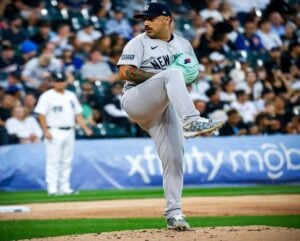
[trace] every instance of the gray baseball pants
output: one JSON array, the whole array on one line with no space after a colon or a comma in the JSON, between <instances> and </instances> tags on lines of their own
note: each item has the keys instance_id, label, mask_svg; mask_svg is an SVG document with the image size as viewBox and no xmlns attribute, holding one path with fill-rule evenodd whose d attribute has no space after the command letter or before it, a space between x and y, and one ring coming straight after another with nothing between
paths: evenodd
<instances>
[{"instance_id":1,"label":"gray baseball pants","mask_svg":"<svg viewBox=\"0 0 300 241\"><path fill-rule=\"evenodd\" d=\"M186 88L183 75L180 70L170 68L155 75L146 81L136 86L124 91L124 95L122 101L122 105L124 109L129 115L133 119L137 122L139 126L149 133L155 144L159 157L162 162L163 172L163 185L166 202L165 217L168 218L177 215L182 215L181 208L181 200L183 184L183 162L184 158L183 141L183 130L182 126L194 120L199 116L199 112L195 108Z\"/></svg>"}]
</instances>

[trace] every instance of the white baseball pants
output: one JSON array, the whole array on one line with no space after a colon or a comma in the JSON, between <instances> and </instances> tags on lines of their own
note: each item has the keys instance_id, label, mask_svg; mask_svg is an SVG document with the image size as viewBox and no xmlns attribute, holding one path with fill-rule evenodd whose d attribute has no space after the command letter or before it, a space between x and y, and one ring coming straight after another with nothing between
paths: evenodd
<instances>
[{"instance_id":1,"label":"white baseball pants","mask_svg":"<svg viewBox=\"0 0 300 241\"><path fill-rule=\"evenodd\" d=\"M185 84L183 75L181 71L176 69L168 69L153 76L146 81L136 86L124 91L124 95L122 101L123 108L129 115L133 119L145 130L149 133L155 144L160 158L162 162L163 172L163 185L166 202L165 217L168 218L177 215L182 215L181 206L181 200L183 184L183 161L184 157L183 142L183 130L182 125L187 124L195 119L199 116L199 112L195 109L194 104L189 95Z\"/></svg>"},{"instance_id":2,"label":"white baseball pants","mask_svg":"<svg viewBox=\"0 0 300 241\"><path fill-rule=\"evenodd\" d=\"M59 192L67 192L71 190L70 181L71 167L74 153L75 133L74 129L67 130L63 130L56 128L50 128L50 132L52 135L52 139L50 140L45 139L46 155L46 179L47 189L49 194L55 194Z\"/></svg>"}]
</instances>

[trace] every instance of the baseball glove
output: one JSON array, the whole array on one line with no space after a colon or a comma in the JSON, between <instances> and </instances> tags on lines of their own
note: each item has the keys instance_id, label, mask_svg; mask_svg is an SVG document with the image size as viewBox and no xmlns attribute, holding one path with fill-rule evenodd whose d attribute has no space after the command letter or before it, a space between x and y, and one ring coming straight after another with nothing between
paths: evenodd
<instances>
[{"instance_id":1,"label":"baseball glove","mask_svg":"<svg viewBox=\"0 0 300 241\"><path fill-rule=\"evenodd\" d=\"M182 53L184 54L180 54L170 66L170 68L177 68L181 70L184 76L184 77L186 84L190 84L195 81L199 73L199 64L195 57L187 54Z\"/></svg>"}]
</instances>

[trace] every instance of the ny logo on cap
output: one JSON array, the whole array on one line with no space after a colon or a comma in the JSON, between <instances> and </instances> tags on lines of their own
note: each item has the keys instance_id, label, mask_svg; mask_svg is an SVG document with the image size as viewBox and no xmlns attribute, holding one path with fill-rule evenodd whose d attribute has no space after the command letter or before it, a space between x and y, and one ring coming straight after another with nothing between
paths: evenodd
<instances>
[{"instance_id":1,"label":"ny logo on cap","mask_svg":"<svg viewBox=\"0 0 300 241\"><path fill-rule=\"evenodd\" d=\"M149 5L147 5L144 7L144 11L148 11L149 7Z\"/></svg>"}]
</instances>

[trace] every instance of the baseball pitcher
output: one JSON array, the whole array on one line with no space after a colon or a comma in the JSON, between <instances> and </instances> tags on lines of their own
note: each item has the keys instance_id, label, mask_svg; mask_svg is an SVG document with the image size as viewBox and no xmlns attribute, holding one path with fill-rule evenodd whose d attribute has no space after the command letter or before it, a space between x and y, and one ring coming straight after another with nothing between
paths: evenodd
<instances>
[{"instance_id":1,"label":"baseball pitcher","mask_svg":"<svg viewBox=\"0 0 300 241\"><path fill-rule=\"evenodd\" d=\"M199 73L199 65L191 45L187 40L173 33L171 29L172 15L167 5L155 2L147 5L142 13L133 17L144 21L145 32L130 40L125 47L118 63L120 77L126 81L122 103L124 109L143 129L147 131L155 143L163 168L163 186L165 194L166 204L165 215L168 229L186 230L190 228L181 210L181 199L183 184L183 161L184 157L183 148L183 137L194 137L203 133L207 133L219 128L223 125L223 121L215 121L203 118L195 108L193 102L190 98L184 83L190 83L196 79Z\"/></svg>"}]
</instances>

